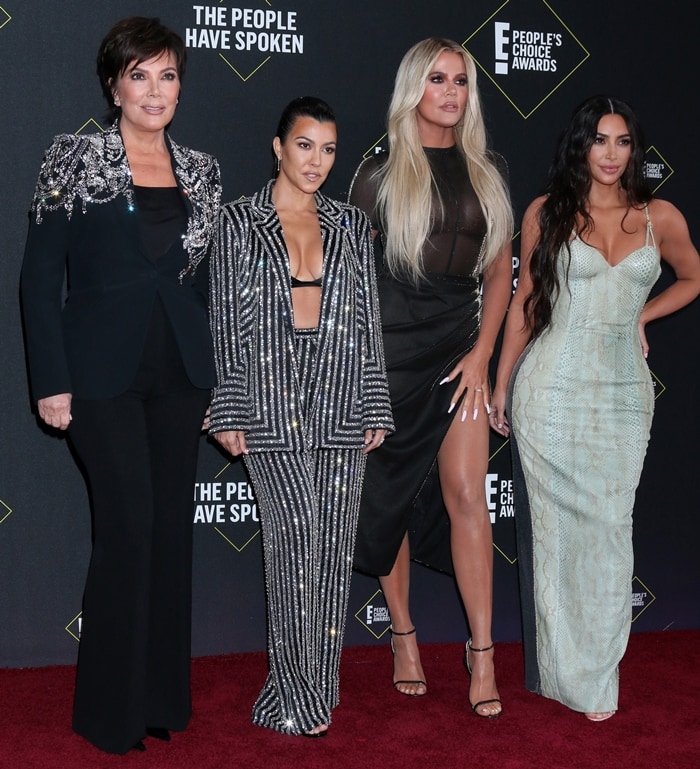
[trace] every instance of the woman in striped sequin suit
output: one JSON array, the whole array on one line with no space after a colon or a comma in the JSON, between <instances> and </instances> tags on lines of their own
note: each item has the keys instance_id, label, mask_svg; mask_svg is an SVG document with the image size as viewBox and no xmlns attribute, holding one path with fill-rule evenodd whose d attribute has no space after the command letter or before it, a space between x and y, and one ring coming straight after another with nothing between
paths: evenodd
<instances>
[{"instance_id":1,"label":"woman in striped sequin suit","mask_svg":"<svg viewBox=\"0 0 700 769\"><path fill-rule=\"evenodd\" d=\"M286 106L272 146L278 161L277 177L254 196L224 206L220 217L219 248L212 270L211 322L215 344L218 379L211 410L211 433L232 456L243 455L260 508L267 595L269 675L253 709L253 722L285 733L318 737L326 734L338 696L338 669L343 637L358 511L367 453L379 447L393 426L383 352L368 218L356 208L330 199L317 192L333 166L336 142L335 118L327 103L304 96Z\"/></svg>"}]
</instances>

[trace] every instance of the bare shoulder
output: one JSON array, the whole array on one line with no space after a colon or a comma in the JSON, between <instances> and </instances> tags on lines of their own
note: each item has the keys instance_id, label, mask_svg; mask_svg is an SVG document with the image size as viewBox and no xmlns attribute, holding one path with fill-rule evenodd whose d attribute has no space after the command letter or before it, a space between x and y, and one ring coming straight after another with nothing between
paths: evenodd
<instances>
[{"instance_id":1,"label":"bare shoulder","mask_svg":"<svg viewBox=\"0 0 700 769\"><path fill-rule=\"evenodd\" d=\"M662 199L654 198L649 202L648 207L649 214L652 226L657 233L667 232L671 229L681 227L687 230L687 224L684 216L680 210L673 204L669 201Z\"/></svg>"},{"instance_id":2,"label":"bare shoulder","mask_svg":"<svg viewBox=\"0 0 700 769\"><path fill-rule=\"evenodd\" d=\"M544 195L533 200L527 207L523 216L522 225L523 229L539 229L539 215L546 198Z\"/></svg>"}]
</instances>

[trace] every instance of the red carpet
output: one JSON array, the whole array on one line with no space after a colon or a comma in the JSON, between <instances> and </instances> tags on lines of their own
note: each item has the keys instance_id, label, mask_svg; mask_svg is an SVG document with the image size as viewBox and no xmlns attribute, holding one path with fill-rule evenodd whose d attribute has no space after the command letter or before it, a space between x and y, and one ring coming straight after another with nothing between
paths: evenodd
<instances>
[{"instance_id":1,"label":"red carpet","mask_svg":"<svg viewBox=\"0 0 700 769\"><path fill-rule=\"evenodd\" d=\"M423 645L423 660L430 690L426 697L413 699L395 693L391 686L391 661L388 645L346 649L341 668L341 704L336 710L328 738L316 741L280 735L250 724L250 708L266 673L263 653L197 659L193 663L194 714L188 731L173 735L170 744L147 738L147 752L116 756L104 755L70 731L70 714L74 668L62 667L25 670L0 670L0 768L5 769L99 769L115 767L169 769L281 769L294 766L309 769L545 769L698 769L700 765L700 630L633 634L621 670L620 712L606 723L594 724L558 704L526 692L522 684L522 652L520 644L498 644L496 663L505 714L493 722L475 717L466 705L467 679L460 662L462 648L455 644Z\"/></svg>"}]
</instances>

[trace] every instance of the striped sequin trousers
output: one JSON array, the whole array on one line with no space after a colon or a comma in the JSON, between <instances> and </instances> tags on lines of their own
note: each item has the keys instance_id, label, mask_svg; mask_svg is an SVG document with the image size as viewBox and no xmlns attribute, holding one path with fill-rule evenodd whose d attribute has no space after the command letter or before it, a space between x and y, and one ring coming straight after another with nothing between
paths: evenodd
<instances>
[{"instance_id":1,"label":"striped sequin trousers","mask_svg":"<svg viewBox=\"0 0 700 769\"><path fill-rule=\"evenodd\" d=\"M339 701L339 670L351 576L352 559L365 463L365 458L360 449L310 449L300 452L258 452L244 458L255 491L261 523L267 599L269 675L253 709L253 723L286 733L299 734L331 721L331 711ZM312 393L311 381L316 351L316 329L296 331L301 394Z\"/></svg>"}]
</instances>

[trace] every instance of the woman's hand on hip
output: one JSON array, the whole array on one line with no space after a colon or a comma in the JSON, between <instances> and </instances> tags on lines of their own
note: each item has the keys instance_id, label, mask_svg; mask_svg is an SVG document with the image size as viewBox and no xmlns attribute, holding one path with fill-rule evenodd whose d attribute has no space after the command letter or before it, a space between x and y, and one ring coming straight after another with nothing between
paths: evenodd
<instances>
[{"instance_id":1,"label":"woman's hand on hip","mask_svg":"<svg viewBox=\"0 0 700 769\"><path fill-rule=\"evenodd\" d=\"M646 323L640 319L638 323L638 330L640 342L645 359L648 358L649 350L649 344L647 338L645 329Z\"/></svg>"},{"instance_id":2,"label":"woman's hand on hip","mask_svg":"<svg viewBox=\"0 0 700 769\"><path fill-rule=\"evenodd\" d=\"M38 400L37 404L39 417L49 426L62 430L66 430L69 426L72 418L71 411L72 393L63 393L43 398Z\"/></svg>"}]
</instances>

